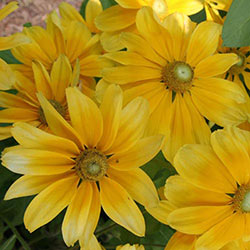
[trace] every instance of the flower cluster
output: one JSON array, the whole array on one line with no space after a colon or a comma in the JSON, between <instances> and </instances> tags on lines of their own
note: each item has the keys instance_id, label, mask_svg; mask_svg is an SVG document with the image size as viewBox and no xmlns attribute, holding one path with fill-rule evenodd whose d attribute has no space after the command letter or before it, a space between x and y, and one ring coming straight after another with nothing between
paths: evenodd
<instances>
[{"instance_id":1,"label":"flower cluster","mask_svg":"<svg viewBox=\"0 0 250 250\"><path fill-rule=\"evenodd\" d=\"M59 12L54 11L47 16L46 28L37 26L25 27L22 32L0 39L0 50L10 49L19 64L8 64L0 58L0 139L14 138L18 145L3 149L1 161L4 167L22 176L11 185L5 195L4 200L34 195L24 214L24 224L28 231L32 232L48 223L65 209L61 230L64 241L69 248L78 241L82 250L99 250L103 248L94 234L103 211L113 221L139 237L145 237L146 225L143 214L148 213L160 222L173 228L176 232L165 246L165 250L203 250L250 249L250 155L250 47L230 48L222 46L222 29L226 14L233 0L132 0L116 0L117 4L104 10L99 0L89 0L86 6L84 19L71 5L64 2L59 5ZM161 150L167 162L175 168L176 174L165 179L165 186L158 191L146 168L141 168L155 157ZM207 21L194 23L189 16L205 9ZM0 11L0 20L18 7L16 2L11 2ZM116 250L144 250L144 245L118 245Z\"/></svg>"}]
</instances>

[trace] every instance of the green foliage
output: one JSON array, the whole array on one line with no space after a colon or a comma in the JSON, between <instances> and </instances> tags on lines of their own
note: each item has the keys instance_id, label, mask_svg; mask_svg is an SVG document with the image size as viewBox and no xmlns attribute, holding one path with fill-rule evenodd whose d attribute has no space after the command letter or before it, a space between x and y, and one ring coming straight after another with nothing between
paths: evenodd
<instances>
[{"instance_id":1,"label":"green foliage","mask_svg":"<svg viewBox=\"0 0 250 250\"><path fill-rule=\"evenodd\" d=\"M0 246L0 250L10 250L14 249L14 248L16 241L16 237L14 234L13 236L4 242L2 246Z\"/></svg>"},{"instance_id":2,"label":"green foliage","mask_svg":"<svg viewBox=\"0 0 250 250\"><path fill-rule=\"evenodd\" d=\"M250 7L250 1L248 0L234 0L228 13L224 24L222 36L223 40L223 46L232 47L236 47L249 46L250 44L250 17L249 13Z\"/></svg>"},{"instance_id":3,"label":"green foliage","mask_svg":"<svg viewBox=\"0 0 250 250\"><path fill-rule=\"evenodd\" d=\"M28 27L26 28L32 27L32 23L30 22L28 22L24 24L23 27Z\"/></svg>"},{"instance_id":4,"label":"green foliage","mask_svg":"<svg viewBox=\"0 0 250 250\"><path fill-rule=\"evenodd\" d=\"M12 54L10 50L3 50L5 51L0 51L0 58L2 59L9 64L20 64L20 63Z\"/></svg>"}]
</instances>

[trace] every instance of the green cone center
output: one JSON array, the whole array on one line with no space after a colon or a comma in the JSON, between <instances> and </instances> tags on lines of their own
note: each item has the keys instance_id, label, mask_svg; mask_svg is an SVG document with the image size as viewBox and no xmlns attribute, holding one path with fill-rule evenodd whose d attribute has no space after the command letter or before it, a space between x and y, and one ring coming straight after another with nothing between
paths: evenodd
<instances>
[{"instance_id":1,"label":"green cone center","mask_svg":"<svg viewBox=\"0 0 250 250\"><path fill-rule=\"evenodd\" d=\"M236 63L236 66L241 67L245 64L245 57L241 56L243 55L238 55L238 59L239 59L238 63Z\"/></svg>"},{"instance_id":2,"label":"green cone center","mask_svg":"<svg viewBox=\"0 0 250 250\"><path fill-rule=\"evenodd\" d=\"M194 72L191 66L184 62L178 61L174 61L176 62L168 63L162 70L162 80L165 84L167 89L172 90L176 92L180 92L183 93L191 88L194 75Z\"/></svg>"},{"instance_id":3,"label":"green cone center","mask_svg":"<svg viewBox=\"0 0 250 250\"><path fill-rule=\"evenodd\" d=\"M54 100L49 100L50 104L54 107L61 116L65 117L66 113L66 111L65 107L61 105L58 101ZM39 119L43 124L47 124L46 118L43 110L41 106L40 106L38 111L39 113Z\"/></svg>"},{"instance_id":4,"label":"green cone center","mask_svg":"<svg viewBox=\"0 0 250 250\"><path fill-rule=\"evenodd\" d=\"M76 172L81 179L86 180L93 181L97 181L101 179L106 173L109 166L107 162L107 159L105 155L101 152L95 149L87 149L83 151L82 151L80 155L76 158L76 164L75 166Z\"/></svg>"},{"instance_id":5,"label":"green cone center","mask_svg":"<svg viewBox=\"0 0 250 250\"><path fill-rule=\"evenodd\" d=\"M241 204L241 207L244 212L250 212L250 191L248 191L246 192Z\"/></svg>"}]
</instances>

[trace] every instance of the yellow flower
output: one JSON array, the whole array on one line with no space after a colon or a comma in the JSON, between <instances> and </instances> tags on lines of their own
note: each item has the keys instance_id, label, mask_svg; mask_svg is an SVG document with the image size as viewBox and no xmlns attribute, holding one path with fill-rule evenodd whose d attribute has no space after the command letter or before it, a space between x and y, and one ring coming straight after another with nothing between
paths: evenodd
<instances>
[{"instance_id":1,"label":"yellow flower","mask_svg":"<svg viewBox=\"0 0 250 250\"><path fill-rule=\"evenodd\" d=\"M13 54L22 64L11 66L16 70L26 75L27 77L32 78L32 63L34 60L39 61L43 64L48 71L50 71L55 60L56 61L60 54L65 54L69 59L70 63L73 68L78 58L80 65L80 78L84 85L92 89L95 87L95 81L94 77L100 77L100 70L105 66L110 66L104 58L101 57L102 49L99 40L99 34L92 36L91 32L85 24L79 21L72 21L68 23L67 27L63 27L61 21L56 12L52 12L48 17L47 22L47 28L46 30L41 27L37 26L26 28L24 28L23 33L29 37L33 41L29 44L20 46L11 50Z\"/></svg>"},{"instance_id":2,"label":"yellow flower","mask_svg":"<svg viewBox=\"0 0 250 250\"><path fill-rule=\"evenodd\" d=\"M4 61L5 60L0 59L0 89L2 90L6 90L10 89L13 85L15 81L15 79L12 71L8 64ZM25 35L21 34L14 34L14 35L7 37L0 37L0 51L9 49L15 47L19 45L24 44L29 42L29 40ZM3 19L12 12L18 8L18 3L15 1L8 3L3 9L0 9L0 21Z\"/></svg>"},{"instance_id":3,"label":"yellow flower","mask_svg":"<svg viewBox=\"0 0 250 250\"><path fill-rule=\"evenodd\" d=\"M198 144L186 145L181 148L176 155L174 161L174 165L180 176L172 176L167 180L165 188L165 195L168 201L178 208L169 214L168 219L169 225L180 232L188 234L201 235L195 243L195 250L208 249L219 249L231 241L241 239L249 240L250 232L250 164L250 132L242 130L236 127L229 127L226 129L217 131L212 134L211 139L211 146Z\"/></svg>"},{"instance_id":4,"label":"yellow flower","mask_svg":"<svg viewBox=\"0 0 250 250\"><path fill-rule=\"evenodd\" d=\"M85 16L86 20L82 17L78 11L71 5L65 2L62 2L59 6L59 8L60 14L62 18L62 22L63 26L67 27L68 24L72 21L78 21L86 25L92 33L100 33L100 30L98 30L94 22L95 19L103 10L101 2L98 0L89 0L87 4L86 5L85 12Z\"/></svg>"},{"instance_id":5,"label":"yellow flower","mask_svg":"<svg viewBox=\"0 0 250 250\"><path fill-rule=\"evenodd\" d=\"M58 59L53 64L50 75L40 62L33 62L32 65L35 80L34 82L17 71L15 76L16 80L15 87L18 93L17 95L5 92L0 92L0 106L6 109L0 111L0 123L12 123L20 121L29 123L37 127L46 131L49 129L43 111L36 95L37 92L41 92L57 110L60 114L68 120L68 112L66 102L65 89L69 86L74 86L78 83L79 75L77 72L77 65L79 70L79 64L77 64L73 72L72 71L68 58L64 55L60 55ZM8 126L6 127L0 127L0 140L5 139L12 136L10 130L12 126Z\"/></svg>"},{"instance_id":6,"label":"yellow flower","mask_svg":"<svg viewBox=\"0 0 250 250\"><path fill-rule=\"evenodd\" d=\"M115 249L118 250L145 250L145 249L143 245L137 245L139 244L134 245L126 244L127 245L119 246Z\"/></svg>"},{"instance_id":7,"label":"yellow flower","mask_svg":"<svg viewBox=\"0 0 250 250\"><path fill-rule=\"evenodd\" d=\"M108 58L116 62L119 66L103 69L103 77L104 81L121 84L126 90L125 95L126 101L138 96L142 96L149 100L151 111L151 118L147 133L151 134L160 133L166 135L166 142L163 148L163 153L168 160L172 161L177 150L183 145L189 143L209 144L210 129L206 123L204 117L222 126L239 123L245 121L246 115L237 104L246 102L244 94L241 88L232 82L216 77L229 69L238 59L235 54L215 54L218 44L221 26L212 22L203 22L196 27L187 16L177 13L167 16L163 22L164 27L155 21L151 8L144 7L137 14L137 26L140 36L132 33L121 33L121 39L128 51L115 52L104 54Z\"/></svg>"},{"instance_id":8,"label":"yellow flower","mask_svg":"<svg viewBox=\"0 0 250 250\"><path fill-rule=\"evenodd\" d=\"M217 0L213 1L209 0L135 0L133 1L129 0L115 0L118 4L107 9L102 12L96 19L96 25L100 30L104 32L101 37L101 41L103 46L106 51L114 51L122 49L123 45L119 38L119 33L126 31L132 32L136 32L136 27L135 25L137 12L144 6L148 6L153 9L158 19L163 20L167 16L175 12L178 12L190 15L194 14L200 11L205 7L207 14L209 20L217 14L218 10L228 10L232 0Z\"/></svg>"},{"instance_id":9,"label":"yellow flower","mask_svg":"<svg viewBox=\"0 0 250 250\"><path fill-rule=\"evenodd\" d=\"M12 171L24 175L11 186L4 199L10 199L22 196L38 194L29 205L24 216L24 223L27 229L31 232L52 220L56 216L66 207L68 207L63 221L62 230L64 240L68 246L73 245L78 239L84 250L94 232L99 218L101 205L105 212L112 220L138 236L143 236L145 232L145 223L142 215L134 200L150 209L158 205L159 201L156 189L152 181L139 167L152 159L160 150L163 137L159 136L142 137L149 115L149 107L147 101L139 96L122 108L123 95L119 86L111 85L107 90L99 108L91 99L83 94L77 88L68 88L66 92L68 107L72 126L67 122L40 93L38 97L49 127L54 134L50 134L24 123L17 123L12 130L13 137L19 142L20 146L11 150L5 151L2 158L3 165Z\"/></svg>"}]
</instances>

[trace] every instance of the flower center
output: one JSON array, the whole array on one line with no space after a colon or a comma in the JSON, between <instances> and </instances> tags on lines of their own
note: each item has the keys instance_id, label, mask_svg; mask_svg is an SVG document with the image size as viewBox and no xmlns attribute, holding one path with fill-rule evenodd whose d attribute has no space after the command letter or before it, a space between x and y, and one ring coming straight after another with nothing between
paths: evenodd
<instances>
[{"instance_id":1,"label":"flower center","mask_svg":"<svg viewBox=\"0 0 250 250\"><path fill-rule=\"evenodd\" d=\"M191 88L193 79L194 73L193 69L187 64L185 62L175 61L177 62L170 63L165 66L162 70L162 80L166 85L167 88L176 92L180 92L183 93Z\"/></svg>"},{"instance_id":2,"label":"flower center","mask_svg":"<svg viewBox=\"0 0 250 250\"><path fill-rule=\"evenodd\" d=\"M229 69L229 72L232 74L238 74L242 73L243 69L244 70L246 62L246 56L242 53L238 51L236 52L235 52L238 56L239 61Z\"/></svg>"},{"instance_id":3,"label":"flower center","mask_svg":"<svg viewBox=\"0 0 250 250\"><path fill-rule=\"evenodd\" d=\"M99 151L95 149L87 149L83 151L82 151L80 155L78 156L76 160L76 164L75 168L78 175L81 179L86 180L93 181L97 181L101 179L106 173L107 170L109 166L107 162L107 159L105 155Z\"/></svg>"},{"instance_id":4,"label":"flower center","mask_svg":"<svg viewBox=\"0 0 250 250\"><path fill-rule=\"evenodd\" d=\"M49 100L50 104L52 104L52 105L61 115L61 116L65 117L66 113L65 107L62 106L58 101L54 100ZM38 111L39 113L39 119L43 124L47 124L46 118L45 117L44 112L41 106L40 106Z\"/></svg>"},{"instance_id":5,"label":"flower center","mask_svg":"<svg viewBox=\"0 0 250 250\"><path fill-rule=\"evenodd\" d=\"M242 213L246 213L250 212L250 186L248 185L241 185L243 186L239 187L235 194L233 198L233 205L235 210L237 211L241 211Z\"/></svg>"},{"instance_id":6,"label":"flower center","mask_svg":"<svg viewBox=\"0 0 250 250\"><path fill-rule=\"evenodd\" d=\"M155 0L152 5L152 8L159 18L162 19L166 17L167 15L168 9L167 4L165 0Z\"/></svg>"}]
</instances>

